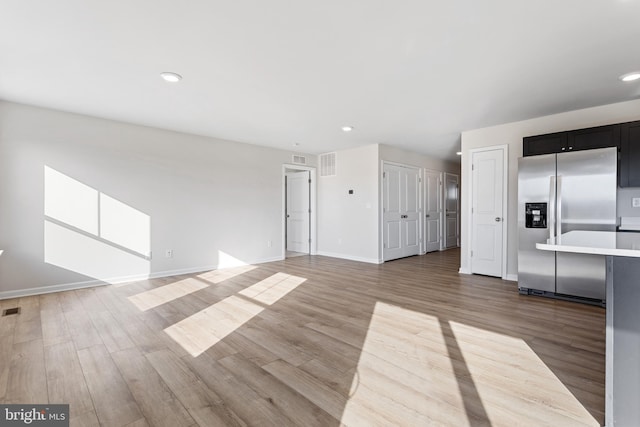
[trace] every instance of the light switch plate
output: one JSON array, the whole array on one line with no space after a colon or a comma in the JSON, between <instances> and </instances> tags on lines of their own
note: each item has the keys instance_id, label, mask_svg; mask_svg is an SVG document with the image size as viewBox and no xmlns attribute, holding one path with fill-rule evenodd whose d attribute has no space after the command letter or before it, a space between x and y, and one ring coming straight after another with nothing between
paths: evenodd
<instances>
[{"instance_id":1,"label":"light switch plate","mask_svg":"<svg viewBox=\"0 0 640 427\"><path fill-rule=\"evenodd\" d=\"M632 198L632 207L640 207L640 198Z\"/></svg>"}]
</instances>

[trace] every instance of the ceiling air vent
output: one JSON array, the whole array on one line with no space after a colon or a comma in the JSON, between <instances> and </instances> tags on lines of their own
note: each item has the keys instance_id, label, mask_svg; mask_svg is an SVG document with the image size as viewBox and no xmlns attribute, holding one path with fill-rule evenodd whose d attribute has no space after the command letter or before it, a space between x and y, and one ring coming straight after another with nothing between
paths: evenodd
<instances>
[{"instance_id":1,"label":"ceiling air vent","mask_svg":"<svg viewBox=\"0 0 640 427\"><path fill-rule=\"evenodd\" d=\"M332 153L320 154L320 177L335 176L336 174L336 153L334 152Z\"/></svg>"},{"instance_id":2,"label":"ceiling air vent","mask_svg":"<svg viewBox=\"0 0 640 427\"><path fill-rule=\"evenodd\" d=\"M293 163L298 164L306 165L306 157L301 155L293 155L292 158Z\"/></svg>"}]
</instances>

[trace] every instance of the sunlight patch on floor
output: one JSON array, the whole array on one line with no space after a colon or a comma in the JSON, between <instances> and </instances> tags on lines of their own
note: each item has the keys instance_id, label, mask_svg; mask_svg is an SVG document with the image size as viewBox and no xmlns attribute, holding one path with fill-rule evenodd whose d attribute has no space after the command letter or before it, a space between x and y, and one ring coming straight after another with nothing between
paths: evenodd
<instances>
[{"instance_id":1,"label":"sunlight patch on floor","mask_svg":"<svg viewBox=\"0 0 640 427\"><path fill-rule=\"evenodd\" d=\"M468 425L464 413L463 402L458 389L439 322L436 317L380 302L376 302L352 385L350 397L345 407L341 422L347 425L404 425L408 426L441 424L461 426Z\"/></svg>"},{"instance_id":2,"label":"sunlight patch on floor","mask_svg":"<svg viewBox=\"0 0 640 427\"><path fill-rule=\"evenodd\" d=\"M222 268L204 273L197 276L214 284L218 284L224 281L243 274L247 272L252 271L258 267L251 265L245 265L241 266Z\"/></svg>"},{"instance_id":3,"label":"sunlight patch on floor","mask_svg":"<svg viewBox=\"0 0 640 427\"><path fill-rule=\"evenodd\" d=\"M490 331L377 301L373 311L350 392L341 420L346 425L447 425L464 426L487 425L532 425L595 426L599 424L523 339Z\"/></svg>"},{"instance_id":4,"label":"sunlight patch on floor","mask_svg":"<svg viewBox=\"0 0 640 427\"><path fill-rule=\"evenodd\" d=\"M574 425L599 426L598 422L533 350L522 339L489 331L464 324L450 321L449 324L461 351L476 388L484 403L488 417L494 425L504 424L511 417L513 422L525 419L527 413L536 413L536 419L546 425ZM507 405L507 401L513 401L512 405Z\"/></svg>"},{"instance_id":5,"label":"sunlight patch on floor","mask_svg":"<svg viewBox=\"0 0 640 427\"><path fill-rule=\"evenodd\" d=\"M234 295L226 298L175 324L163 330L195 358L253 318L265 309L265 305L271 305L301 284L307 279L282 273L277 273L239 292L242 296Z\"/></svg>"},{"instance_id":6,"label":"sunlight patch on floor","mask_svg":"<svg viewBox=\"0 0 640 427\"><path fill-rule=\"evenodd\" d=\"M191 279L186 279L180 281L156 288L128 297L128 298L139 310L144 311L151 309L202 289L209 286L204 283Z\"/></svg>"},{"instance_id":7,"label":"sunlight patch on floor","mask_svg":"<svg viewBox=\"0 0 640 427\"><path fill-rule=\"evenodd\" d=\"M239 292L240 294L265 304L270 305L274 303L306 280L302 278L286 274L280 272Z\"/></svg>"}]
</instances>

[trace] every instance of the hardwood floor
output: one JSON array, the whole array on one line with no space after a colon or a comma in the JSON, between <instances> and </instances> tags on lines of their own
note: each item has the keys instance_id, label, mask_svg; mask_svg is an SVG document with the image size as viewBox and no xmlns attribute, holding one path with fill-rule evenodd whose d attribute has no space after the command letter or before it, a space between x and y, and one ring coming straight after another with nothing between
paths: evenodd
<instances>
[{"instance_id":1,"label":"hardwood floor","mask_svg":"<svg viewBox=\"0 0 640 427\"><path fill-rule=\"evenodd\" d=\"M374 265L322 257L297 257L261 265L1 301L0 308L21 306L22 314L0 318L0 401L6 403L70 403L71 426L336 426L340 425L543 426L602 425L604 407L604 309L517 294L517 284L489 277L458 275L458 249Z\"/></svg>"}]
</instances>

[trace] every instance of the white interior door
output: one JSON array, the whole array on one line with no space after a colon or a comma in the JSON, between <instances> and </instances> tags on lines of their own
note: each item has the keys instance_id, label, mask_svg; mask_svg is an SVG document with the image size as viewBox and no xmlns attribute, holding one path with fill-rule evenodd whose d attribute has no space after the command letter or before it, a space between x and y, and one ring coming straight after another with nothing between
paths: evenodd
<instances>
[{"instance_id":1,"label":"white interior door","mask_svg":"<svg viewBox=\"0 0 640 427\"><path fill-rule=\"evenodd\" d=\"M383 258L385 261L402 257L402 249L401 238L402 234L401 217L401 196L402 192L401 183L401 169L397 166L385 164L383 170Z\"/></svg>"},{"instance_id":2,"label":"white interior door","mask_svg":"<svg viewBox=\"0 0 640 427\"><path fill-rule=\"evenodd\" d=\"M310 224L309 220L310 216L310 174L308 170L301 172L290 172L286 174L286 249L289 251L309 253Z\"/></svg>"},{"instance_id":3,"label":"white interior door","mask_svg":"<svg viewBox=\"0 0 640 427\"><path fill-rule=\"evenodd\" d=\"M445 248L451 248L459 246L459 179L458 175L445 173L444 193L445 205Z\"/></svg>"},{"instance_id":4,"label":"white interior door","mask_svg":"<svg viewBox=\"0 0 640 427\"><path fill-rule=\"evenodd\" d=\"M441 224L442 202L442 172L426 170L424 182L425 192L425 251L429 252L441 250L442 232Z\"/></svg>"},{"instance_id":5,"label":"white interior door","mask_svg":"<svg viewBox=\"0 0 640 427\"><path fill-rule=\"evenodd\" d=\"M403 199L403 206L404 218L401 218L403 237L403 256L419 255L420 251L420 217L421 213L420 204L420 171L416 168L402 168L403 188L405 192Z\"/></svg>"},{"instance_id":6,"label":"white interior door","mask_svg":"<svg viewBox=\"0 0 640 427\"><path fill-rule=\"evenodd\" d=\"M383 257L385 261L418 254L420 249L420 241L419 237L420 227L420 174L418 169L388 164L384 164L383 169Z\"/></svg>"},{"instance_id":7,"label":"white interior door","mask_svg":"<svg viewBox=\"0 0 640 427\"><path fill-rule=\"evenodd\" d=\"M474 152L472 156L472 216L471 273L502 277L503 249L503 217L504 153L503 149L495 149L486 151Z\"/></svg>"}]
</instances>

